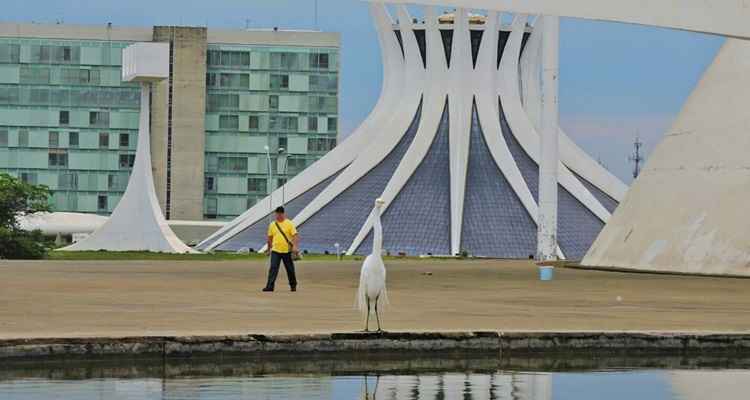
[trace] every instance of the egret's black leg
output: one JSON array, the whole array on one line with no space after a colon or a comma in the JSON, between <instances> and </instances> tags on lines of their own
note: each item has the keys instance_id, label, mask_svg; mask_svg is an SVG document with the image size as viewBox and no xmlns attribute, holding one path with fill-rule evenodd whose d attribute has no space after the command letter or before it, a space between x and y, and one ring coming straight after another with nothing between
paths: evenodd
<instances>
[{"instance_id":1,"label":"egret's black leg","mask_svg":"<svg viewBox=\"0 0 750 400\"><path fill-rule=\"evenodd\" d=\"M377 319L378 328L377 332L382 332L382 331L379 318L378 305L379 295L377 298L376 296L375 304L374 309L375 307L376 321Z\"/></svg>"},{"instance_id":2,"label":"egret's black leg","mask_svg":"<svg viewBox=\"0 0 750 400\"><path fill-rule=\"evenodd\" d=\"M366 319L366 324L364 332L369 332L369 328L370 308L370 302L369 297L366 296L366 304L367 308Z\"/></svg>"}]
</instances>

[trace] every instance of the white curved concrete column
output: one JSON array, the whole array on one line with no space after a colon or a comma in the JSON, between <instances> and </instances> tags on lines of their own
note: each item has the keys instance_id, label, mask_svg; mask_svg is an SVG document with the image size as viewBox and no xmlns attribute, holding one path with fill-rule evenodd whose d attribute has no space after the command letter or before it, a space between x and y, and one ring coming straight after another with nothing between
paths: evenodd
<instances>
[{"instance_id":1,"label":"white curved concrete column","mask_svg":"<svg viewBox=\"0 0 750 400\"><path fill-rule=\"evenodd\" d=\"M369 7L376 26L383 60L383 84L378 102L373 110L359 127L348 137L323 157L294 177L284 187L278 189L221 229L204 240L199 246L211 251L216 245L215 238L233 236L267 216L269 211L281 204L281 191L284 190L286 199L293 199L306 192L321 182L347 167L358 155L369 147L372 140L378 136L379 129L391 119L398 108L405 85L404 62L399 44L393 32L393 22L384 4L370 3Z\"/></svg>"},{"instance_id":2,"label":"white curved concrete column","mask_svg":"<svg viewBox=\"0 0 750 400\"><path fill-rule=\"evenodd\" d=\"M468 15L467 10L461 7L455 11L450 69L448 74L450 129L449 140L450 144L451 208L451 251L453 255L460 253L464 204L469 153L471 124L473 108L473 97L472 86L465 81L474 76L474 67L472 63L472 57ZM439 44L427 51L438 51L443 46Z\"/></svg>"},{"instance_id":3,"label":"white curved concrete column","mask_svg":"<svg viewBox=\"0 0 750 400\"><path fill-rule=\"evenodd\" d=\"M542 56L541 47L544 18L538 17L534 25L534 29L522 54L520 63L521 79L521 90L523 107L538 132L541 127L541 109L542 105L541 84L541 74ZM589 156L560 128L559 133L559 143L560 159L565 166L586 180L599 188L605 193L619 202L623 199L628 187L618 178Z\"/></svg>"},{"instance_id":4,"label":"white curved concrete column","mask_svg":"<svg viewBox=\"0 0 750 400\"><path fill-rule=\"evenodd\" d=\"M424 96L421 121L418 130L414 139L380 197L386 202L380 214L384 213L396 198L427 154L436 136L445 107L447 93L442 85L427 85L424 89ZM449 75L437 21L437 16L431 6L425 9L425 35L427 51L427 74L429 82L438 82L445 81ZM375 215L371 213L346 252L349 256L356 251L372 229Z\"/></svg>"},{"instance_id":5,"label":"white curved concrete column","mask_svg":"<svg viewBox=\"0 0 750 400\"><path fill-rule=\"evenodd\" d=\"M150 146L150 83L141 83L140 115L138 141L135 160L126 190L109 219L89 237L61 250L67 251L95 251L99 250L122 251L147 251L171 253L189 253L196 252L183 243L173 232L167 223L162 213L155 192L153 181Z\"/></svg>"},{"instance_id":6,"label":"white curved concrete column","mask_svg":"<svg viewBox=\"0 0 750 400\"><path fill-rule=\"evenodd\" d=\"M556 0L409 0L414 4L471 8L502 11L516 13L580 18L637 24L714 34L745 39L750 39L750 8L745 0L727 0L717 1L693 0ZM371 0L381 2L386 0Z\"/></svg>"},{"instance_id":7,"label":"white curved concrete column","mask_svg":"<svg viewBox=\"0 0 750 400\"><path fill-rule=\"evenodd\" d=\"M536 223L538 215L537 205L503 137L498 119L499 109L497 94L494 89L497 85L498 77L497 64L499 16L497 12L491 11L488 15L484 34L477 61L477 78L473 83L475 92L478 94L475 99L477 107L477 111L487 145L494 160L520 200L531 218Z\"/></svg>"},{"instance_id":8,"label":"white curved concrete column","mask_svg":"<svg viewBox=\"0 0 750 400\"><path fill-rule=\"evenodd\" d=\"M592 158L582 149L566 134L562 128L559 128L559 143L560 157L563 164L568 168L580 176L600 189L610 197L619 202L623 200L628 190L628 186Z\"/></svg>"},{"instance_id":9,"label":"white curved concrete column","mask_svg":"<svg viewBox=\"0 0 750 400\"><path fill-rule=\"evenodd\" d=\"M537 223L537 260L542 262L556 259L558 216L558 201L559 127L559 17L551 16L545 16L543 25L542 50L542 112L540 138L539 178L539 217Z\"/></svg>"},{"instance_id":10,"label":"white curved concrete column","mask_svg":"<svg viewBox=\"0 0 750 400\"><path fill-rule=\"evenodd\" d=\"M520 64L521 86L521 98L523 106L533 125L538 131L541 127L541 118L542 96L541 84L542 42L544 23L544 18L540 16L536 18L533 30L521 56Z\"/></svg>"},{"instance_id":11,"label":"white curved concrete column","mask_svg":"<svg viewBox=\"0 0 750 400\"><path fill-rule=\"evenodd\" d=\"M519 89L519 69L518 64L525 27L526 17L515 17L513 24L513 29L507 43L500 67L500 95L503 109L514 136L524 150L535 163L539 164L540 154L540 142L539 135L525 112L521 103ZM606 222L611 215L585 187L562 163L558 163L558 173L559 183L602 221Z\"/></svg>"},{"instance_id":12,"label":"white curved concrete column","mask_svg":"<svg viewBox=\"0 0 750 400\"><path fill-rule=\"evenodd\" d=\"M413 32L412 20L405 6L399 5L398 12L404 52L403 62L404 88L400 99L394 102L394 106L401 110L411 110L407 112L392 112L391 120L379 127L378 145L365 148L352 163L322 192L294 218L295 224L300 225L380 163L396 146L412 122L422 96L426 75L416 39ZM401 50L395 53L395 49L391 49L391 53L386 57L395 58L402 58ZM392 26L387 28L392 31Z\"/></svg>"}]
</instances>

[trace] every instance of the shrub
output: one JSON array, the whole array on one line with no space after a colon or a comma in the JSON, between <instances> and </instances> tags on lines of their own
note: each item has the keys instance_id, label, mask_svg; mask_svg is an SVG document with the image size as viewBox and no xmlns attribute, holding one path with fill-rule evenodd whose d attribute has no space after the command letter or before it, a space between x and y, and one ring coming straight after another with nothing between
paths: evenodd
<instances>
[{"instance_id":1,"label":"shrub","mask_svg":"<svg viewBox=\"0 0 750 400\"><path fill-rule=\"evenodd\" d=\"M49 191L46 186L34 185L29 184L7 174L0 173L0 258L13 259L34 259L43 258L52 246L52 242L45 239L40 231L27 232L20 229L17 218L23 215L49 211Z\"/></svg>"}]
</instances>

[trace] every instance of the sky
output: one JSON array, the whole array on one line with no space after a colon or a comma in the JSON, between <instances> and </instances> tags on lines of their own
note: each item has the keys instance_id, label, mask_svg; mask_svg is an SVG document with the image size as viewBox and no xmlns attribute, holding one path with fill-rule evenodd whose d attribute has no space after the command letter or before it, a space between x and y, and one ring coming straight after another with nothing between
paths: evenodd
<instances>
[{"instance_id":1,"label":"sky","mask_svg":"<svg viewBox=\"0 0 750 400\"><path fill-rule=\"evenodd\" d=\"M655 28L565 18L561 22L560 65L560 117L563 128L585 150L623 180L630 182L632 166L628 161L636 134L644 143L644 151L648 154L674 120L685 100L715 56L724 39L714 36ZM318 22L315 21L315 0L116 0L4 0L1 20L15 22L102 24L109 22L120 26L191 25L226 28L245 28L316 29L339 32L342 36L340 123L343 137L353 131L370 112L380 93L382 69L377 39L365 2L361 0L318 0Z\"/></svg>"}]
</instances>

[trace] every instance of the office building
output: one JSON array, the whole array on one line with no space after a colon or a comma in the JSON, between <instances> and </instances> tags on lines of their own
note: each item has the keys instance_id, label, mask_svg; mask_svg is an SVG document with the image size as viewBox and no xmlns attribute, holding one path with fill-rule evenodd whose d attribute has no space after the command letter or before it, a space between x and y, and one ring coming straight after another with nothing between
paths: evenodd
<instances>
[{"instance_id":1,"label":"office building","mask_svg":"<svg viewBox=\"0 0 750 400\"><path fill-rule=\"evenodd\" d=\"M52 207L56 211L110 214L125 190L136 150L139 114L139 86L121 82L122 49L135 42L170 42L170 78L154 86L151 104L151 145L155 188L164 216L173 220L232 219L330 150L338 141L339 34L330 33L274 30L218 30L195 27L158 26L147 28L126 28L109 25L85 26L0 23L0 170L34 183L48 185L52 191Z\"/></svg>"}]
</instances>

